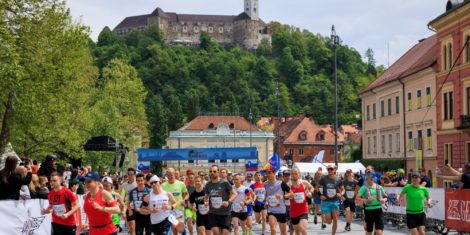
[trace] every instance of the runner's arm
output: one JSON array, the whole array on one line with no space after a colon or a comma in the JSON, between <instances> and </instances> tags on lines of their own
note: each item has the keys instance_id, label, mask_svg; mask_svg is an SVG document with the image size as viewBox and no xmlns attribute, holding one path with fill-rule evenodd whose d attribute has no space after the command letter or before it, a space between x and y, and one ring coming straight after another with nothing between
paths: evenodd
<instances>
[{"instance_id":1,"label":"runner's arm","mask_svg":"<svg viewBox=\"0 0 470 235\"><path fill-rule=\"evenodd\" d=\"M231 189L230 197L228 201L230 203L231 203L235 200L237 196L237 191L236 193L235 189Z\"/></svg>"},{"instance_id":2,"label":"runner's arm","mask_svg":"<svg viewBox=\"0 0 470 235\"><path fill-rule=\"evenodd\" d=\"M116 194L116 199L118 203L122 208L121 209L121 213L124 219L125 217L126 219L126 213L125 213L127 209L127 207L121 196L118 194Z\"/></svg>"},{"instance_id":3,"label":"runner's arm","mask_svg":"<svg viewBox=\"0 0 470 235\"><path fill-rule=\"evenodd\" d=\"M146 195L144 198L142 205L140 209L140 213L143 215L148 215L152 213L152 209L150 208L149 201L149 195Z\"/></svg>"},{"instance_id":4,"label":"runner's arm","mask_svg":"<svg viewBox=\"0 0 470 235\"><path fill-rule=\"evenodd\" d=\"M173 195L173 194L168 192L168 194L170 205L172 209L176 208L177 204L177 202Z\"/></svg>"},{"instance_id":5,"label":"runner's arm","mask_svg":"<svg viewBox=\"0 0 470 235\"><path fill-rule=\"evenodd\" d=\"M112 214L118 214L120 213L120 209L116 202L110 193L104 190L103 190L102 194L102 198L105 203L112 206L108 207L104 207L104 206L100 209L103 211Z\"/></svg>"}]
</instances>

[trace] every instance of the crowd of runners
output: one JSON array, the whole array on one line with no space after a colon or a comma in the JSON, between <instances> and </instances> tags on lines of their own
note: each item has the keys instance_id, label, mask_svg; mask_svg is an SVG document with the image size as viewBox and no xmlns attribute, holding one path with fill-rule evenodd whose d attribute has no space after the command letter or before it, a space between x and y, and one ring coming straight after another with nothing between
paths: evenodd
<instances>
[{"instance_id":1,"label":"crowd of runners","mask_svg":"<svg viewBox=\"0 0 470 235\"><path fill-rule=\"evenodd\" d=\"M62 173L55 171L48 174L50 191L47 196L50 205L42 210L42 214L52 214L52 234L76 234L77 230L93 235L98 234L118 234L124 226L130 234L156 234L160 235L179 234L217 235L222 234L249 235L253 234L252 225L256 223L261 225L261 234L285 234L307 235L308 216L313 212L313 226L331 230L331 234L335 234L338 229L338 218L340 209L345 211L346 225L343 229L347 232L351 230L351 224L355 210L364 210L365 234L382 234L384 229L383 209L386 205L387 199L386 189L381 186L383 179L369 166L363 175L348 169L343 176L336 173L337 167L329 165L325 173L320 167L314 176L303 177L297 168L279 171L273 166L268 165L261 172L242 174L231 174L227 169L212 165L207 173L203 171L195 172L189 169L182 175L175 168L167 168L163 175L142 174L130 167L124 176L100 174L84 167L73 179ZM425 206L431 207L431 200L428 189L423 186L422 175L418 172L412 172L407 183L403 184L403 179L399 177L389 184L396 182L403 187L400 197L402 204L406 204L407 224L412 234L424 234L425 216ZM82 225L80 215L82 209L86 215L86 223ZM31 168L27 167L27 177L31 177ZM1 170L0 175L3 181L5 172ZM80 196L83 200L82 206L78 203ZM84 185L82 195L78 191Z\"/></svg>"}]
</instances>

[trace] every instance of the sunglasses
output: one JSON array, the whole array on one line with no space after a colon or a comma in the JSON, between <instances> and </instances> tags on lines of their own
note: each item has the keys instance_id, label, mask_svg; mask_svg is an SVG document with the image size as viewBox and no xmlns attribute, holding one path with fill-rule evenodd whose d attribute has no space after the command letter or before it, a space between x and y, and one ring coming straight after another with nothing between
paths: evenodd
<instances>
[{"instance_id":1,"label":"sunglasses","mask_svg":"<svg viewBox=\"0 0 470 235\"><path fill-rule=\"evenodd\" d=\"M331 171L335 170L333 169L335 168L329 168L326 170Z\"/></svg>"},{"instance_id":2,"label":"sunglasses","mask_svg":"<svg viewBox=\"0 0 470 235\"><path fill-rule=\"evenodd\" d=\"M208 171L211 173L217 173L219 171Z\"/></svg>"},{"instance_id":3,"label":"sunglasses","mask_svg":"<svg viewBox=\"0 0 470 235\"><path fill-rule=\"evenodd\" d=\"M159 181L154 181L149 184L153 185L159 183L157 182Z\"/></svg>"},{"instance_id":4,"label":"sunglasses","mask_svg":"<svg viewBox=\"0 0 470 235\"><path fill-rule=\"evenodd\" d=\"M129 173L126 175L130 176L134 176L134 173Z\"/></svg>"}]
</instances>

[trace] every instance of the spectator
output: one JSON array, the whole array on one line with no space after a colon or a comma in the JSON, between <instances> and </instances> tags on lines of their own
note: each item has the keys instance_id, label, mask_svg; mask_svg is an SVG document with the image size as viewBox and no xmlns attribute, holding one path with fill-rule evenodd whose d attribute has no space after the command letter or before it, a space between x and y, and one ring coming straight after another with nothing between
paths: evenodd
<instances>
[{"instance_id":1,"label":"spectator","mask_svg":"<svg viewBox=\"0 0 470 235\"><path fill-rule=\"evenodd\" d=\"M38 171L38 176L45 176L49 179L52 172L56 171L55 165L57 160L57 156L53 154L48 154L50 155L47 155L45 160L41 165L41 166Z\"/></svg>"},{"instance_id":2,"label":"spectator","mask_svg":"<svg viewBox=\"0 0 470 235\"><path fill-rule=\"evenodd\" d=\"M423 168L421 168L420 171L420 185L425 187L430 188L432 187L432 182L430 178L426 175L426 170Z\"/></svg>"},{"instance_id":3,"label":"spectator","mask_svg":"<svg viewBox=\"0 0 470 235\"><path fill-rule=\"evenodd\" d=\"M0 199L11 199L18 200L20 195L20 190L23 185L28 185L31 181L32 175L31 171L31 167L24 168L23 172L26 171L25 177L21 177L23 176L15 171L18 165L18 158L14 156L8 156L5 162L5 167L0 172L0 188L3 190L0 190Z\"/></svg>"},{"instance_id":4,"label":"spectator","mask_svg":"<svg viewBox=\"0 0 470 235\"><path fill-rule=\"evenodd\" d=\"M39 176L39 188L38 195L46 195L46 199L49 192L48 183L48 178L45 176Z\"/></svg>"},{"instance_id":5,"label":"spectator","mask_svg":"<svg viewBox=\"0 0 470 235\"><path fill-rule=\"evenodd\" d=\"M22 200L26 200L31 199L30 192L28 186L29 185L22 185L20 189L20 197L18 197ZM27 175L27 169L25 166L21 166L20 164L20 166L16 168L16 172L21 175L21 178L25 178ZM32 165L31 164L31 162L29 162L28 166Z\"/></svg>"},{"instance_id":6,"label":"spectator","mask_svg":"<svg viewBox=\"0 0 470 235\"><path fill-rule=\"evenodd\" d=\"M37 174L39 168L37 160L33 160L32 173L33 174Z\"/></svg>"},{"instance_id":7,"label":"spectator","mask_svg":"<svg viewBox=\"0 0 470 235\"><path fill-rule=\"evenodd\" d=\"M29 185L28 186L30 194L30 198L33 199L38 198L39 186L39 176L38 178L37 174L32 174L32 179Z\"/></svg>"},{"instance_id":8,"label":"spectator","mask_svg":"<svg viewBox=\"0 0 470 235\"><path fill-rule=\"evenodd\" d=\"M459 189L470 189L470 163L467 162L464 166L463 170L463 174L461 176L460 180L460 184Z\"/></svg>"},{"instance_id":9,"label":"spectator","mask_svg":"<svg viewBox=\"0 0 470 235\"><path fill-rule=\"evenodd\" d=\"M85 193L84 190L84 186L80 180L78 178L78 170L77 168L73 168L71 172L71 179L69 181L69 190L70 188L73 192L72 187L73 184L78 184L78 189L77 187L76 194L77 194L81 195Z\"/></svg>"}]
</instances>

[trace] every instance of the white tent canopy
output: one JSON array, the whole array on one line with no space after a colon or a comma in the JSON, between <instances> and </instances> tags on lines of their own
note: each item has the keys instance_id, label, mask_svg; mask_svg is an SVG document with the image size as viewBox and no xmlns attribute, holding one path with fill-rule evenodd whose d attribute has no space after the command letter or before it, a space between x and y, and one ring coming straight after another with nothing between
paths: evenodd
<instances>
[{"instance_id":1,"label":"white tent canopy","mask_svg":"<svg viewBox=\"0 0 470 235\"><path fill-rule=\"evenodd\" d=\"M323 170L323 174L327 174L327 171L326 166L330 165L334 165L334 163L307 163L297 162L299 163L294 163L293 168L298 168L302 176L310 175L313 176L320 166ZM357 162L359 163L339 163L338 166L337 174L343 174L347 171L345 170L351 169L354 173L361 172L359 171L365 172L365 166L361 163Z\"/></svg>"}]
</instances>

